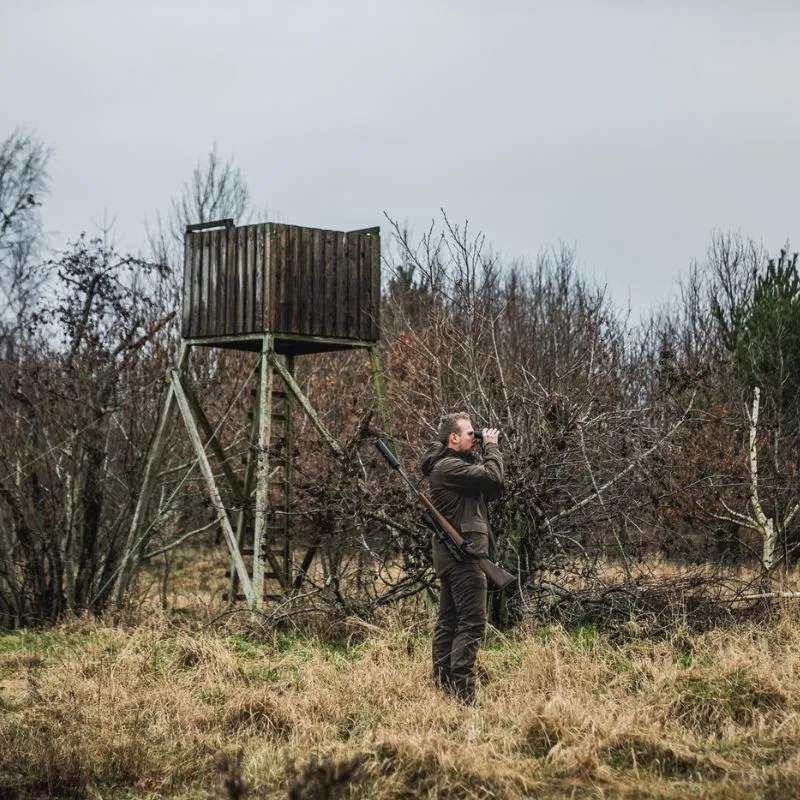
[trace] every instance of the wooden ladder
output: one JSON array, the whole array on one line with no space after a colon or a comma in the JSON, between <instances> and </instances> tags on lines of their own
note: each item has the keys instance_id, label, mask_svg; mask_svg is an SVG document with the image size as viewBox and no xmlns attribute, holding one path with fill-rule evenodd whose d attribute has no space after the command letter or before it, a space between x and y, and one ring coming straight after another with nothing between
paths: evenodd
<instances>
[{"instance_id":1,"label":"wooden ladder","mask_svg":"<svg viewBox=\"0 0 800 800\"><path fill-rule=\"evenodd\" d=\"M293 396L278 372L274 370L267 355L265 345L259 362L256 387L250 394L255 398L243 483L243 502L236 516L236 539L239 551L252 578L253 593L265 600L279 600L293 584L291 515L293 502L294 406ZM231 602L245 599L231 558L228 593L224 596ZM295 367L293 355L279 356L287 372L293 377Z\"/></svg>"}]
</instances>

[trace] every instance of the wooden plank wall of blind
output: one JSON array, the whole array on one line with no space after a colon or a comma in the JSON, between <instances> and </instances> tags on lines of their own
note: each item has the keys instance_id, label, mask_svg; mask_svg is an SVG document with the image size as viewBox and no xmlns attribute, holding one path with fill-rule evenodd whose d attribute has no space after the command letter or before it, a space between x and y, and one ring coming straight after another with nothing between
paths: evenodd
<instances>
[{"instance_id":1,"label":"wooden plank wall of blind","mask_svg":"<svg viewBox=\"0 0 800 800\"><path fill-rule=\"evenodd\" d=\"M379 338L380 268L380 239L378 231L340 232L273 223L237 226L186 233L185 243L182 324L183 338L218 337L266 332L373 341Z\"/></svg>"}]
</instances>

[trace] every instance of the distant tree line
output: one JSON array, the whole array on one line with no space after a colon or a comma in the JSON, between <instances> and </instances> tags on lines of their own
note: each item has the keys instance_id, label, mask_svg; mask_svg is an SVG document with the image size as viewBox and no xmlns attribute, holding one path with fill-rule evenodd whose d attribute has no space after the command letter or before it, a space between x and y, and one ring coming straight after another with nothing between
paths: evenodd
<instances>
[{"instance_id":1,"label":"distant tree line","mask_svg":"<svg viewBox=\"0 0 800 800\"><path fill-rule=\"evenodd\" d=\"M708 614L708 603L769 594L798 558L798 437L800 417L800 281L796 256L785 247L772 254L739 234L713 233L706 259L694 265L674 301L640 321L616 306L605 290L579 274L572 248L544 249L533 262L504 263L479 232L443 216L419 237L386 218L381 352L387 381L390 425L377 414L365 355L355 352L301 358L297 378L346 452L338 463L321 446L312 426L298 424L294 524L298 536L317 541L324 574L316 600L347 614L367 615L377 606L430 591L433 584L427 536L408 492L391 476L372 445L377 435L391 439L407 470L412 471L441 413L466 409L476 424L501 427L508 475L504 500L493 507L498 557L521 578L514 591L493 600L495 620L504 624L532 617L607 620L669 616L689 596ZM169 432L168 461L159 468L154 504L131 559L130 522L164 394L165 376L177 353L184 225L230 216L242 223L255 214L244 177L213 148L149 232L149 256L118 253L107 230L92 238L80 232L61 254L48 255L40 217L49 187L49 149L28 132L17 129L0 146L0 627L48 623L69 612L99 612L135 593L139 567L198 536L215 536L189 444L177 426ZM244 388L253 368L252 356L217 350L194 358L190 376L236 470L246 442L248 402Z\"/></svg>"}]
</instances>

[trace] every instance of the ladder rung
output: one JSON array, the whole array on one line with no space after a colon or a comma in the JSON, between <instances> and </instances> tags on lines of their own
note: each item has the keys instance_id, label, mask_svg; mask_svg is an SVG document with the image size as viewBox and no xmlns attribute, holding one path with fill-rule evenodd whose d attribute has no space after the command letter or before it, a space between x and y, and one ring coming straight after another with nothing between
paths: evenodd
<instances>
[{"instance_id":1,"label":"ladder rung","mask_svg":"<svg viewBox=\"0 0 800 800\"><path fill-rule=\"evenodd\" d=\"M286 522L282 523L272 524L268 524L263 528L268 532L283 532L288 528L288 524ZM252 555L252 547L249 548L245 547L240 547L240 553L243 555ZM247 531L247 539L252 540L252 530Z\"/></svg>"},{"instance_id":2,"label":"ladder rung","mask_svg":"<svg viewBox=\"0 0 800 800\"><path fill-rule=\"evenodd\" d=\"M280 389L271 389L271 395L273 398L284 399L287 395L285 391ZM255 398L258 396L258 390L252 387L249 391L249 396Z\"/></svg>"},{"instance_id":3,"label":"ladder rung","mask_svg":"<svg viewBox=\"0 0 800 800\"><path fill-rule=\"evenodd\" d=\"M278 575L273 572L268 572L270 573L264 572L264 580L278 580ZM230 579L231 575L230 571L225 571L225 578Z\"/></svg>"},{"instance_id":4,"label":"ladder rung","mask_svg":"<svg viewBox=\"0 0 800 800\"><path fill-rule=\"evenodd\" d=\"M263 594L263 600L275 601L279 601L284 599L282 595L272 593L268 594ZM236 601L246 601L246 596L242 593L238 593L234 596ZM227 601L229 598L229 594L226 590L222 595L222 599Z\"/></svg>"}]
</instances>

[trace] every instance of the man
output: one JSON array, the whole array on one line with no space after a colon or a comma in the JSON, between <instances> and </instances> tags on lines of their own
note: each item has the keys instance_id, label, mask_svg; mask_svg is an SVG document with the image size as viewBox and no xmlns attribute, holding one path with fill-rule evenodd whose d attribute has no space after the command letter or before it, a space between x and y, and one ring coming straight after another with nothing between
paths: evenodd
<instances>
[{"instance_id":1,"label":"man","mask_svg":"<svg viewBox=\"0 0 800 800\"><path fill-rule=\"evenodd\" d=\"M482 459L474 451L476 436L468 413L455 413L443 418L437 436L424 455L421 464L422 474L429 479L431 501L465 539L465 557L460 563L437 538L433 537L433 558L435 571L440 580L440 611L433 638L433 660L434 680L444 689L468 704L474 701L475 685L475 661L486 623L486 577L477 564L479 558L489 556L489 528L486 502L500 496L503 488L503 462L498 444L499 432L496 428L483 431L484 455Z\"/></svg>"}]
</instances>

